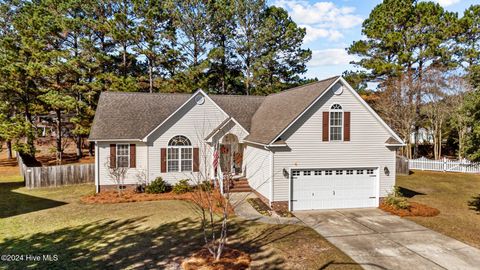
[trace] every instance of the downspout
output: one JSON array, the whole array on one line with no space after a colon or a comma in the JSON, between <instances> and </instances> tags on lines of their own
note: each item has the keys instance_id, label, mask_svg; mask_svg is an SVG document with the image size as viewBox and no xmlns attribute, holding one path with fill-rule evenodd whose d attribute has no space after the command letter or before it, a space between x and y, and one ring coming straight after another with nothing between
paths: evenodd
<instances>
[{"instance_id":1,"label":"downspout","mask_svg":"<svg viewBox=\"0 0 480 270\"><path fill-rule=\"evenodd\" d=\"M148 144L148 142L145 142L146 145L145 145L147 149L147 158L146 156L147 160L146 169L147 170L146 175L147 179L146 179L149 184L150 182L150 177L149 162L150 158L149 153L149 148L150 148Z\"/></svg>"},{"instance_id":2,"label":"downspout","mask_svg":"<svg viewBox=\"0 0 480 270\"><path fill-rule=\"evenodd\" d=\"M99 171L100 170L99 161L99 153L98 148L99 150L98 143L99 142L95 142L95 175L96 189L96 193L99 193L100 191Z\"/></svg>"},{"instance_id":3,"label":"downspout","mask_svg":"<svg viewBox=\"0 0 480 270\"><path fill-rule=\"evenodd\" d=\"M274 174L274 152L266 146L263 147L268 151L270 151L270 188L269 186L270 192L269 191L270 195L269 202L271 208L274 196Z\"/></svg>"}]
</instances>

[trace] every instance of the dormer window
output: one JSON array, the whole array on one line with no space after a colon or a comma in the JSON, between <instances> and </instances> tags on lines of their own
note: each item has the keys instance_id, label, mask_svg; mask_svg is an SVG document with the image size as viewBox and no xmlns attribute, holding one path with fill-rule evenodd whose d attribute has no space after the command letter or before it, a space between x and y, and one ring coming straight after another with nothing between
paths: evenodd
<instances>
[{"instance_id":1,"label":"dormer window","mask_svg":"<svg viewBox=\"0 0 480 270\"><path fill-rule=\"evenodd\" d=\"M330 141L342 141L343 139L343 109L341 105L339 104L333 104L330 109L329 125Z\"/></svg>"}]
</instances>

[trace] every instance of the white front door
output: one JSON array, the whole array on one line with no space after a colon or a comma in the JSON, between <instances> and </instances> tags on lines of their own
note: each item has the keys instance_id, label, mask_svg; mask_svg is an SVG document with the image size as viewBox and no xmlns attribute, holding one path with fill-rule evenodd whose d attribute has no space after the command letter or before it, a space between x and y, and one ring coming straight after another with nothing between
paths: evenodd
<instances>
[{"instance_id":1,"label":"white front door","mask_svg":"<svg viewBox=\"0 0 480 270\"><path fill-rule=\"evenodd\" d=\"M341 169L310 169L292 170L292 200L291 205L293 210L329 209L348 208L377 207L378 203L377 193L378 189L378 170L375 168L345 168Z\"/></svg>"}]
</instances>

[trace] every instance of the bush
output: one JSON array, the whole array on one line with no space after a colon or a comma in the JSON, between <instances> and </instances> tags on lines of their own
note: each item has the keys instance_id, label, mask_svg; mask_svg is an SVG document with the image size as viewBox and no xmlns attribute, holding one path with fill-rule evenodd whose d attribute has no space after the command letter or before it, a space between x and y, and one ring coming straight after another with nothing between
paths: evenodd
<instances>
[{"instance_id":1,"label":"bush","mask_svg":"<svg viewBox=\"0 0 480 270\"><path fill-rule=\"evenodd\" d=\"M183 179L176 183L173 187L173 192L177 194L181 194L186 193L192 191L193 188L192 187L188 182L191 181L188 179Z\"/></svg>"},{"instance_id":2,"label":"bush","mask_svg":"<svg viewBox=\"0 0 480 270\"><path fill-rule=\"evenodd\" d=\"M211 182L209 181L204 181L200 183L197 187L201 189L203 191L212 191L214 187L213 186Z\"/></svg>"},{"instance_id":3,"label":"bush","mask_svg":"<svg viewBox=\"0 0 480 270\"><path fill-rule=\"evenodd\" d=\"M406 198L402 197L402 195L398 187L394 187L394 189L391 193L390 192L386 198L385 197L384 203L393 207L396 209L408 209L410 208L410 204L407 200Z\"/></svg>"},{"instance_id":4,"label":"bush","mask_svg":"<svg viewBox=\"0 0 480 270\"><path fill-rule=\"evenodd\" d=\"M470 209L474 210L478 212L480 212L480 194L471 198L473 199L468 202L468 206L470 206Z\"/></svg>"},{"instance_id":5,"label":"bush","mask_svg":"<svg viewBox=\"0 0 480 270\"><path fill-rule=\"evenodd\" d=\"M147 185L145 189L146 193L152 193L154 194L163 193L167 192L170 188L170 186L161 178L163 177L157 177L156 179Z\"/></svg>"}]
</instances>

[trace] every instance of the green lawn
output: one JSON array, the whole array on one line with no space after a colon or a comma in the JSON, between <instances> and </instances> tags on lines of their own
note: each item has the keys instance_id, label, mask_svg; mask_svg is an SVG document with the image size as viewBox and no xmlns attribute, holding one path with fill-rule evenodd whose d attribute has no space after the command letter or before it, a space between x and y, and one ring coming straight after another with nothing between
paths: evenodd
<instances>
[{"instance_id":1,"label":"green lawn","mask_svg":"<svg viewBox=\"0 0 480 270\"><path fill-rule=\"evenodd\" d=\"M0 254L58 255L58 262L28 262L8 263L0 261L0 269L24 269L28 267L44 269L76 269L163 268L167 265L173 265L184 257L202 247L202 235L196 218L187 202L177 201L166 201L95 205L82 204L79 200L81 196L94 192L93 185L83 185L48 189L28 190L22 187L18 176L0 176ZM269 225L246 221L237 218L232 221L230 226L232 246L248 252L253 256L253 269L346 269L359 268L350 258L341 252L312 230L306 227L289 225Z\"/></svg>"},{"instance_id":2,"label":"green lawn","mask_svg":"<svg viewBox=\"0 0 480 270\"><path fill-rule=\"evenodd\" d=\"M407 191L405 195L414 195L410 200L428 205L436 208L440 210L440 214L435 217L407 217L412 220L422 225L464 242L480 248L480 214L468 208L467 202L474 195L480 193L480 175L473 174L453 173L415 171L410 176L397 176L397 185L412 191L411 194Z\"/></svg>"}]
</instances>

